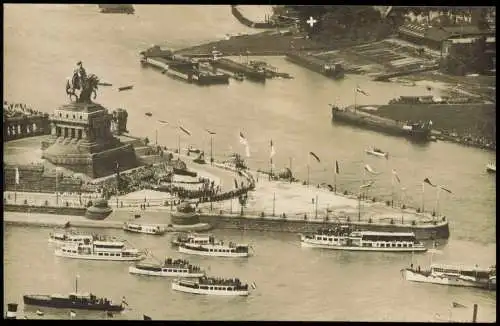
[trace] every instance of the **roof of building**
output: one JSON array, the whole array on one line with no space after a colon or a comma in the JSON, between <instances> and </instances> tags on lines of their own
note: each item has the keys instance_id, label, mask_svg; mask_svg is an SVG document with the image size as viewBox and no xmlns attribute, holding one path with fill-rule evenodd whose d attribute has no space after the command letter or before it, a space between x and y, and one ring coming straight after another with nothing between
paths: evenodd
<instances>
[{"instance_id":1,"label":"roof of building","mask_svg":"<svg viewBox=\"0 0 500 326\"><path fill-rule=\"evenodd\" d=\"M451 26L443 27L435 27L427 25L410 23L404 25L399 28L399 32L415 37L426 39L434 41L441 42L451 37L460 35L467 36L494 35L494 31L488 30L481 30L478 26L472 25Z\"/></svg>"},{"instance_id":2,"label":"roof of building","mask_svg":"<svg viewBox=\"0 0 500 326\"><path fill-rule=\"evenodd\" d=\"M100 111L105 111L106 109L101 105L97 103L82 103L72 102L68 104L66 104L61 106L58 110L62 110L76 112L85 112L90 113Z\"/></svg>"}]
</instances>

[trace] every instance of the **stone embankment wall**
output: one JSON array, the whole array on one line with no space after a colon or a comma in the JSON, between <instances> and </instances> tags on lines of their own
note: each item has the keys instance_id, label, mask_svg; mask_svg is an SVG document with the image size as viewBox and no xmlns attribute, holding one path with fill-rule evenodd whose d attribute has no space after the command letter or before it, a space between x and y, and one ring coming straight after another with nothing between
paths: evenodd
<instances>
[{"instance_id":1,"label":"stone embankment wall","mask_svg":"<svg viewBox=\"0 0 500 326\"><path fill-rule=\"evenodd\" d=\"M4 211L13 212L20 212L33 213L48 214L65 215L84 216L87 208L75 207L61 207L41 206L19 205L6 204L4 207Z\"/></svg>"},{"instance_id":2,"label":"stone embankment wall","mask_svg":"<svg viewBox=\"0 0 500 326\"><path fill-rule=\"evenodd\" d=\"M56 192L56 178L55 171L45 171L44 165L34 164L22 165L17 166L9 165L4 165L4 191L52 193ZM65 176L59 176L57 182L57 188L59 192L67 192L72 193L81 191L81 180L79 179ZM15 176L17 167L19 171L19 184L16 184Z\"/></svg>"}]
</instances>

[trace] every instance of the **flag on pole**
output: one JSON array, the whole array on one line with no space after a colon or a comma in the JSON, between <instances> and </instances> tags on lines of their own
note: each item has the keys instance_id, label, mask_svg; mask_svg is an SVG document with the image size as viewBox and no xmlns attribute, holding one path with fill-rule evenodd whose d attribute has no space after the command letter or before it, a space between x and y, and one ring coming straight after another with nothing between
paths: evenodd
<instances>
[{"instance_id":1,"label":"flag on pole","mask_svg":"<svg viewBox=\"0 0 500 326\"><path fill-rule=\"evenodd\" d=\"M275 153L276 154L275 150L272 139L270 142L270 158L274 157Z\"/></svg>"},{"instance_id":2,"label":"flag on pole","mask_svg":"<svg viewBox=\"0 0 500 326\"><path fill-rule=\"evenodd\" d=\"M313 152L310 152L309 154L314 157L317 161L317 162L321 162L319 157Z\"/></svg>"},{"instance_id":3,"label":"flag on pole","mask_svg":"<svg viewBox=\"0 0 500 326\"><path fill-rule=\"evenodd\" d=\"M76 313L72 310L70 310L69 314L70 318L72 318L76 317Z\"/></svg>"},{"instance_id":4,"label":"flag on pole","mask_svg":"<svg viewBox=\"0 0 500 326\"><path fill-rule=\"evenodd\" d=\"M211 135L215 135L216 133L207 129L204 129Z\"/></svg>"},{"instance_id":5,"label":"flag on pole","mask_svg":"<svg viewBox=\"0 0 500 326\"><path fill-rule=\"evenodd\" d=\"M371 168L367 163L364 167L365 170L370 173L374 175L382 174L380 173L382 172L377 172Z\"/></svg>"},{"instance_id":6,"label":"flag on pole","mask_svg":"<svg viewBox=\"0 0 500 326\"><path fill-rule=\"evenodd\" d=\"M368 188L372 186L373 185L373 181L372 181L367 184L361 185L360 188Z\"/></svg>"},{"instance_id":7,"label":"flag on pole","mask_svg":"<svg viewBox=\"0 0 500 326\"><path fill-rule=\"evenodd\" d=\"M15 183L17 186L20 182L20 175L19 170L16 166L15 171Z\"/></svg>"},{"instance_id":8,"label":"flag on pole","mask_svg":"<svg viewBox=\"0 0 500 326\"><path fill-rule=\"evenodd\" d=\"M392 169L392 174L393 172L394 178L399 182L397 183L401 183L400 179L395 169Z\"/></svg>"},{"instance_id":9,"label":"flag on pole","mask_svg":"<svg viewBox=\"0 0 500 326\"><path fill-rule=\"evenodd\" d=\"M364 94L362 95L368 96L369 94L363 90L358 86L357 88L356 86L356 92L359 93Z\"/></svg>"},{"instance_id":10,"label":"flag on pole","mask_svg":"<svg viewBox=\"0 0 500 326\"><path fill-rule=\"evenodd\" d=\"M190 131L189 131L183 127L181 126L178 127L185 133L190 136L191 135Z\"/></svg>"},{"instance_id":11,"label":"flag on pole","mask_svg":"<svg viewBox=\"0 0 500 326\"><path fill-rule=\"evenodd\" d=\"M242 132L239 133L240 143L243 144L245 146L246 154L247 157L250 157L250 150L249 145L247 140L244 136Z\"/></svg>"},{"instance_id":12,"label":"flag on pole","mask_svg":"<svg viewBox=\"0 0 500 326\"><path fill-rule=\"evenodd\" d=\"M442 186L439 186L439 188L448 192L448 193L452 193L452 191Z\"/></svg>"},{"instance_id":13,"label":"flag on pole","mask_svg":"<svg viewBox=\"0 0 500 326\"><path fill-rule=\"evenodd\" d=\"M124 295L122 298L122 304L128 306L128 304Z\"/></svg>"},{"instance_id":14,"label":"flag on pole","mask_svg":"<svg viewBox=\"0 0 500 326\"><path fill-rule=\"evenodd\" d=\"M337 160L336 159L335 166L335 174L339 174L340 170L339 169L339 164Z\"/></svg>"},{"instance_id":15,"label":"flag on pole","mask_svg":"<svg viewBox=\"0 0 500 326\"><path fill-rule=\"evenodd\" d=\"M466 306L457 302L452 302L452 308L467 308Z\"/></svg>"},{"instance_id":16,"label":"flag on pole","mask_svg":"<svg viewBox=\"0 0 500 326\"><path fill-rule=\"evenodd\" d=\"M435 187L437 186L433 184L429 179L430 178L425 178L423 182L428 184L433 187Z\"/></svg>"}]
</instances>

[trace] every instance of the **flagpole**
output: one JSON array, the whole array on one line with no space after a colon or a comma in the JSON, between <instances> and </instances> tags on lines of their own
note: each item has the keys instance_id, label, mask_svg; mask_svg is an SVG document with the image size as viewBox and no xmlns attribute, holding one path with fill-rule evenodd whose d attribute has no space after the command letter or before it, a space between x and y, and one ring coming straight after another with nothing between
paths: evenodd
<instances>
[{"instance_id":1,"label":"flagpole","mask_svg":"<svg viewBox=\"0 0 500 326\"><path fill-rule=\"evenodd\" d=\"M391 172L391 207L394 207L394 178L395 178L393 174Z\"/></svg>"},{"instance_id":2,"label":"flagpole","mask_svg":"<svg viewBox=\"0 0 500 326\"><path fill-rule=\"evenodd\" d=\"M318 217L318 195L316 195L315 204L315 219L319 218Z\"/></svg>"},{"instance_id":3,"label":"flagpole","mask_svg":"<svg viewBox=\"0 0 500 326\"><path fill-rule=\"evenodd\" d=\"M58 206L59 195L58 192L58 170L56 166L56 181L55 179L56 183L55 185L56 195L56 206Z\"/></svg>"},{"instance_id":4,"label":"flagpole","mask_svg":"<svg viewBox=\"0 0 500 326\"><path fill-rule=\"evenodd\" d=\"M307 186L309 186L310 180L310 166L308 163L307 168Z\"/></svg>"},{"instance_id":5,"label":"flagpole","mask_svg":"<svg viewBox=\"0 0 500 326\"><path fill-rule=\"evenodd\" d=\"M178 134L178 156L180 160L181 151L180 150L180 131Z\"/></svg>"},{"instance_id":6,"label":"flagpole","mask_svg":"<svg viewBox=\"0 0 500 326\"><path fill-rule=\"evenodd\" d=\"M214 162L213 157L213 136L211 133L210 138L210 152L211 160L210 158L211 164L212 166L213 164L213 160Z\"/></svg>"},{"instance_id":7,"label":"flagpole","mask_svg":"<svg viewBox=\"0 0 500 326\"><path fill-rule=\"evenodd\" d=\"M438 185L436 192L436 206L435 217L438 217L439 215L439 200L441 187L439 186Z\"/></svg>"},{"instance_id":8,"label":"flagpole","mask_svg":"<svg viewBox=\"0 0 500 326\"><path fill-rule=\"evenodd\" d=\"M404 224L404 202L406 198L405 194L402 188L401 191L401 215L402 213L401 218L401 224Z\"/></svg>"},{"instance_id":9,"label":"flagpole","mask_svg":"<svg viewBox=\"0 0 500 326\"><path fill-rule=\"evenodd\" d=\"M273 216L275 216L275 199L276 201L275 195L275 191L273 194Z\"/></svg>"},{"instance_id":10,"label":"flagpole","mask_svg":"<svg viewBox=\"0 0 500 326\"><path fill-rule=\"evenodd\" d=\"M291 175L290 176L290 184L292 181L293 176L292 167L292 157L289 157L289 166L291 167L289 167Z\"/></svg>"},{"instance_id":11,"label":"flagpole","mask_svg":"<svg viewBox=\"0 0 500 326\"><path fill-rule=\"evenodd\" d=\"M336 178L337 172L337 167L336 169L337 164L335 161L334 165L335 163L334 168L334 194L336 194L336 182L337 176Z\"/></svg>"},{"instance_id":12,"label":"flagpole","mask_svg":"<svg viewBox=\"0 0 500 326\"><path fill-rule=\"evenodd\" d=\"M422 209L421 213L423 214L424 212L425 194L425 184L426 183L422 182L422 206L421 204Z\"/></svg>"}]
</instances>

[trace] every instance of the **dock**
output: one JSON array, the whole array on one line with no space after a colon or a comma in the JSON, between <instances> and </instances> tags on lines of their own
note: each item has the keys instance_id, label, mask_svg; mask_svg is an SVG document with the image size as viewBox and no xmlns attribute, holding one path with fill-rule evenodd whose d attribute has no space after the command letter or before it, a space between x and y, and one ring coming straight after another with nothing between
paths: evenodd
<instances>
[{"instance_id":1,"label":"dock","mask_svg":"<svg viewBox=\"0 0 500 326\"><path fill-rule=\"evenodd\" d=\"M297 64L308 69L321 74L327 77L334 79L340 79L344 77L344 69L340 63L331 63L322 59L318 58L314 56L299 52L294 52L286 54L286 59L293 63Z\"/></svg>"}]
</instances>

